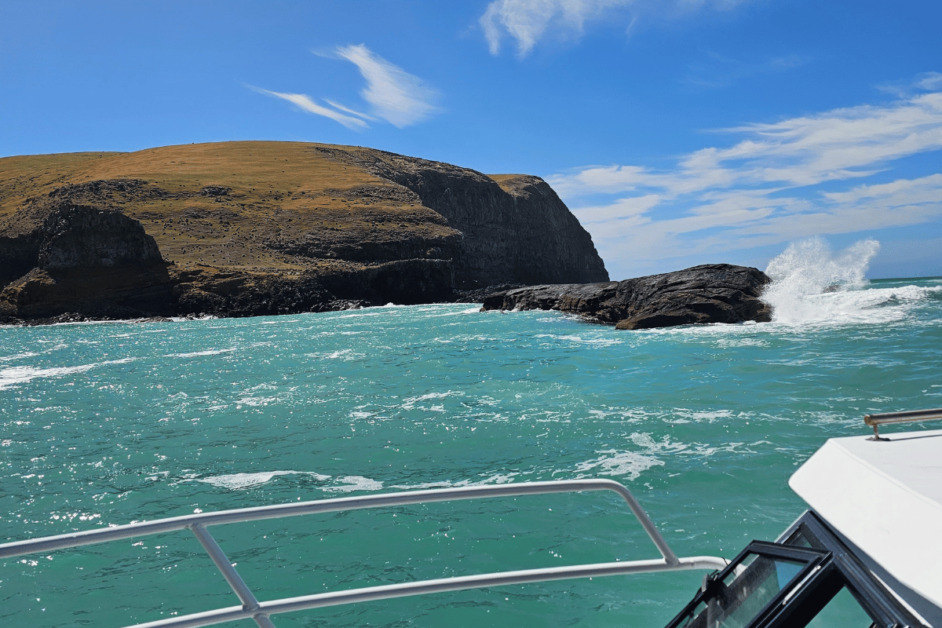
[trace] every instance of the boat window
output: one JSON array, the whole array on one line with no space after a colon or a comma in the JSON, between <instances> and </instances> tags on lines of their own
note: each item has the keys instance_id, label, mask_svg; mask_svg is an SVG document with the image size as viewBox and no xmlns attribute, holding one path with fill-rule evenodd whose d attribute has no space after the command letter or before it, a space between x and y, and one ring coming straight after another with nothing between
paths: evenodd
<instances>
[{"instance_id":1,"label":"boat window","mask_svg":"<svg viewBox=\"0 0 942 628\"><path fill-rule=\"evenodd\" d=\"M817 544L812 542L809 538L803 526L801 526L783 543L787 545L810 548L820 546Z\"/></svg>"},{"instance_id":2,"label":"boat window","mask_svg":"<svg viewBox=\"0 0 942 628\"><path fill-rule=\"evenodd\" d=\"M845 586L814 618L807 626L807 628L832 628L836 626L851 628L867 628L875 625L871 618Z\"/></svg>"},{"instance_id":3,"label":"boat window","mask_svg":"<svg viewBox=\"0 0 942 628\"><path fill-rule=\"evenodd\" d=\"M738 628L744 626L764 608L784 588L795 579L805 565L804 562L779 559L757 554L748 554L737 569L730 573L724 578L706 584L714 593L701 603L685 623L681 623L678 627Z\"/></svg>"},{"instance_id":4,"label":"boat window","mask_svg":"<svg viewBox=\"0 0 942 628\"><path fill-rule=\"evenodd\" d=\"M732 564L721 572L706 577L700 591L694 599L669 626L669 628L742 628L749 626L792 593L829 554L825 552L795 548L787 548L766 543L753 542Z\"/></svg>"}]
</instances>

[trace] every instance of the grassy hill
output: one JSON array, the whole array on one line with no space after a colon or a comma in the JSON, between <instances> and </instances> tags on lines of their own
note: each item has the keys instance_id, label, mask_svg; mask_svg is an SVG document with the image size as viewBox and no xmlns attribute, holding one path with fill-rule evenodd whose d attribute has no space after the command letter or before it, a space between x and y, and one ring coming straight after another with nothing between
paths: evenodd
<instances>
[{"instance_id":1,"label":"grassy hill","mask_svg":"<svg viewBox=\"0 0 942 628\"><path fill-rule=\"evenodd\" d=\"M502 283L555 283L608 280L590 237L548 185L539 178L523 175L486 175L460 167L365 148L307 143L252 141L161 147L130 153L81 153L0 158L0 316L37 317L74 310L124 316L132 312L209 312L232 315L336 308L335 300L412 303L449 298L454 288L471 289ZM125 229L129 238L152 237L167 268L137 274L120 230ZM42 259L50 259L50 247L56 248L55 260L73 259L74 268L44 267ZM119 272L110 260L118 248L125 268Z\"/></svg>"},{"instance_id":2,"label":"grassy hill","mask_svg":"<svg viewBox=\"0 0 942 628\"><path fill-rule=\"evenodd\" d=\"M327 156L317 148L344 148L316 144L277 142L233 142L155 148L133 153L81 153L0 158L0 235L14 236L30 232L41 223L50 204L49 194L63 187L71 201L115 209L140 222L148 234L154 237L165 258L179 265L196 264L243 269L302 269L327 260L315 260L279 251L273 244L291 240L298 234L316 232L343 241L376 242L401 239L403 234L433 241L455 235L441 215L423 206L397 185ZM95 181L139 180L143 184L124 189L111 185L89 185ZM373 190L371 195L358 194L365 188Z\"/></svg>"}]
</instances>

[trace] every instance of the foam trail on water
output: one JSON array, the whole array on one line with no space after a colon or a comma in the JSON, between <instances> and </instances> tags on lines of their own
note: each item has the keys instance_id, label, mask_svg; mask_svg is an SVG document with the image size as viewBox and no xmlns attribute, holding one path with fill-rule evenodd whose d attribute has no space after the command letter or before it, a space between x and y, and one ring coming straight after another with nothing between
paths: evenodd
<instances>
[{"instance_id":1,"label":"foam trail on water","mask_svg":"<svg viewBox=\"0 0 942 628\"><path fill-rule=\"evenodd\" d=\"M823 238L812 238L792 244L781 254L770 261L765 273L773 280L762 297L773 307L773 318L774 322L791 323L826 320L835 314L832 306L838 304L817 297L828 292L843 291L863 287L869 282L864 278L870 262L879 251L880 243L872 239L862 240L835 254Z\"/></svg>"}]
</instances>

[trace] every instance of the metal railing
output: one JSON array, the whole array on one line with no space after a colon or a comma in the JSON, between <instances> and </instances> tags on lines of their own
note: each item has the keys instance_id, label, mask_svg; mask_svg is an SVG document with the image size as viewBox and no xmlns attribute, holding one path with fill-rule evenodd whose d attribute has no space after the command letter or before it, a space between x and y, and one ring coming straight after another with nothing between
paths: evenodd
<instances>
[{"instance_id":1,"label":"metal railing","mask_svg":"<svg viewBox=\"0 0 942 628\"><path fill-rule=\"evenodd\" d=\"M865 424L873 427L874 435L871 440L889 440L879 436L879 425L895 424L921 421L932 420L942 420L942 408L936 409L918 410L865 415L864 420Z\"/></svg>"},{"instance_id":2,"label":"metal railing","mask_svg":"<svg viewBox=\"0 0 942 628\"><path fill-rule=\"evenodd\" d=\"M469 589L588 577L699 569L721 569L729 563L725 559L707 556L677 558L642 507L627 488L613 480L591 479L440 489L341 498L196 514L9 543L0 545L0 559L34 553L101 543L186 529L191 530L243 604L131 626L127 628L193 628L244 619L253 619L260 628L275 628L269 616L282 613L345 604ZM623 498L663 557L658 559L593 564L502 572L401 583L339 591L259 602L209 532L206 526L312 514L481 498L592 491L613 491Z\"/></svg>"}]
</instances>

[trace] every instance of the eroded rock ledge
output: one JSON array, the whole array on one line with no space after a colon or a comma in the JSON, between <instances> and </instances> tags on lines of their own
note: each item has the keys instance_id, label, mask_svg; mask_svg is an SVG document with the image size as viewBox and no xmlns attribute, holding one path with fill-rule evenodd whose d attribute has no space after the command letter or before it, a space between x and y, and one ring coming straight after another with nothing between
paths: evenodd
<instances>
[{"instance_id":1,"label":"eroded rock ledge","mask_svg":"<svg viewBox=\"0 0 942 628\"><path fill-rule=\"evenodd\" d=\"M771 319L771 308L760 299L763 288L770 282L770 278L758 269L725 264L700 265L680 271L613 282L578 284L539 285L496 292L484 297L483 310L553 310L580 315L591 321L615 325L617 329L644 329L692 324L719 323L738 323L747 321L766 322Z\"/></svg>"}]
</instances>

